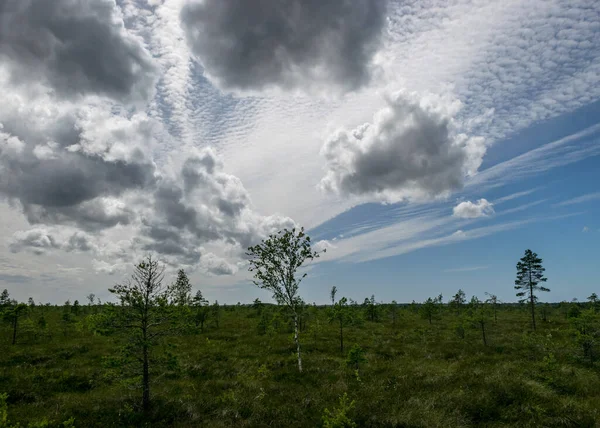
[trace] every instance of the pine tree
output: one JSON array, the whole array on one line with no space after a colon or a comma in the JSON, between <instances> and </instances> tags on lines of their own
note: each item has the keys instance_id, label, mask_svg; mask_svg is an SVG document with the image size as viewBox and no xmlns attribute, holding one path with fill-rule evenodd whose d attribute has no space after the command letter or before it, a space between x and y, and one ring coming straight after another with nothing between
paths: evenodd
<instances>
[{"instance_id":1,"label":"pine tree","mask_svg":"<svg viewBox=\"0 0 600 428\"><path fill-rule=\"evenodd\" d=\"M329 314L329 318L330 322L335 321L339 321L340 343L340 352L344 353L343 328L346 323L347 323L349 316L347 301L346 297L342 297L339 302L335 303L331 309Z\"/></svg>"},{"instance_id":2,"label":"pine tree","mask_svg":"<svg viewBox=\"0 0 600 428\"><path fill-rule=\"evenodd\" d=\"M194 309L194 313L193 315L196 328L199 327L202 332L204 329L204 325L208 316L208 306L209 302L203 297L202 292L198 290L192 300L191 304Z\"/></svg>"},{"instance_id":3,"label":"pine tree","mask_svg":"<svg viewBox=\"0 0 600 428\"><path fill-rule=\"evenodd\" d=\"M496 295L487 292L484 294L488 296L488 299L484 302L491 304L493 309L494 322L497 322L497 305L501 302Z\"/></svg>"},{"instance_id":4,"label":"pine tree","mask_svg":"<svg viewBox=\"0 0 600 428\"><path fill-rule=\"evenodd\" d=\"M466 296L465 292L461 289L459 289L457 293L453 296L449 303L451 307L455 309L456 311L456 315L460 315L460 309L465 305L466 301Z\"/></svg>"},{"instance_id":5,"label":"pine tree","mask_svg":"<svg viewBox=\"0 0 600 428\"><path fill-rule=\"evenodd\" d=\"M174 296L170 287L163 286L164 272L164 267L149 256L137 265L130 281L123 284L118 284L108 290L118 297L122 305L118 310L116 322L117 326L127 331L129 340L128 351L134 358L135 366L132 371L136 374L141 375L142 381L142 404L145 414L150 410L150 365L153 360L153 350L157 347L159 338L172 333L171 323L172 317L172 308L168 305Z\"/></svg>"},{"instance_id":6,"label":"pine tree","mask_svg":"<svg viewBox=\"0 0 600 428\"><path fill-rule=\"evenodd\" d=\"M3 310L2 315L5 321L9 322L12 327L12 345L15 345L17 342L17 334L19 319L26 313L28 308L26 304L22 303L19 303L15 300L9 300L7 304L3 304Z\"/></svg>"},{"instance_id":7,"label":"pine tree","mask_svg":"<svg viewBox=\"0 0 600 428\"><path fill-rule=\"evenodd\" d=\"M532 319L532 324L533 330L536 330L535 313L535 305L538 299L536 291L548 292L551 290L538 284L548 281L544 276L545 269L542 265L542 259L528 248L524 255L517 264L517 276L514 289L519 290L516 295L521 298L518 302L522 303L529 301Z\"/></svg>"},{"instance_id":8,"label":"pine tree","mask_svg":"<svg viewBox=\"0 0 600 428\"><path fill-rule=\"evenodd\" d=\"M173 296L173 301L172 303L178 306L186 306L190 305L192 299L191 294L192 286L187 275L183 269L179 269L176 281L171 285L171 292Z\"/></svg>"}]
</instances>

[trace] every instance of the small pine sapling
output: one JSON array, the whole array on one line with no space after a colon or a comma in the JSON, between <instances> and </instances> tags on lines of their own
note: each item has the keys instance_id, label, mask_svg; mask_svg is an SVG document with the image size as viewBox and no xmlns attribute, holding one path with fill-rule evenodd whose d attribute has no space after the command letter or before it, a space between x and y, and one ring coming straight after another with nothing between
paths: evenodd
<instances>
[{"instance_id":1,"label":"small pine sapling","mask_svg":"<svg viewBox=\"0 0 600 428\"><path fill-rule=\"evenodd\" d=\"M355 406L355 400L348 402L348 397L346 392L340 398L338 407L332 411L326 408L323 415L323 428L356 428L357 424L350 418L348 414Z\"/></svg>"},{"instance_id":2,"label":"small pine sapling","mask_svg":"<svg viewBox=\"0 0 600 428\"><path fill-rule=\"evenodd\" d=\"M340 348L340 352L343 353L344 351L344 341L343 330L344 326L348 321L349 315L347 300L344 296L338 302L334 304L330 311L329 318L330 322L336 321L339 325Z\"/></svg>"}]
</instances>

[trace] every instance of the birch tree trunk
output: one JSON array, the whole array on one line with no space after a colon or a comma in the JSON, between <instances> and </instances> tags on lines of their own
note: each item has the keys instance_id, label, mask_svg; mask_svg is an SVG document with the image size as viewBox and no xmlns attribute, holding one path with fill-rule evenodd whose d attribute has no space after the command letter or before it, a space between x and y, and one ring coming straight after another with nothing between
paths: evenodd
<instances>
[{"instance_id":1,"label":"birch tree trunk","mask_svg":"<svg viewBox=\"0 0 600 428\"><path fill-rule=\"evenodd\" d=\"M299 339L299 335L298 316L296 312L294 314L294 338L297 350L298 366L299 372L302 372L302 365L301 352Z\"/></svg>"}]
</instances>

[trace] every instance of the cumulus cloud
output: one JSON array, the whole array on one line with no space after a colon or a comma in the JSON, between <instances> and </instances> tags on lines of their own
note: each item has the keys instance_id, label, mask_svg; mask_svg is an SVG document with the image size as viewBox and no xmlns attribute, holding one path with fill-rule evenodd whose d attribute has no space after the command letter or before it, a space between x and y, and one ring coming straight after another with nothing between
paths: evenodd
<instances>
[{"instance_id":1,"label":"cumulus cloud","mask_svg":"<svg viewBox=\"0 0 600 428\"><path fill-rule=\"evenodd\" d=\"M453 216L461 218L476 218L489 216L494 214L493 204L486 200L482 198L477 201L473 202L469 201L463 201L453 208Z\"/></svg>"},{"instance_id":2,"label":"cumulus cloud","mask_svg":"<svg viewBox=\"0 0 600 428\"><path fill-rule=\"evenodd\" d=\"M345 89L353 89L365 83L370 77L369 65L376 50L385 22L387 0L281 0L274 2L266 2L262 0L205 0L188 2L181 11L181 20L189 45L202 64L210 78L220 86L229 89L262 89L270 87L293 88L321 83L332 84Z\"/></svg>"},{"instance_id":3,"label":"cumulus cloud","mask_svg":"<svg viewBox=\"0 0 600 428\"><path fill-rule=\"evenodd\" d=\"M238 178L223 171L223 166L212 149L208 148L193 152L183 161L179 171L172 176L163 177L152 195L150 204L141 210L141 225L139 242L144 250L157 252L174 257L177 262L196 267L203 263L201 245L217 241L236 247L240 256L245 248L270 233L295 224L291 219L277 215L269 216L261 216L252 209L249 195ZM223 268L224 264L212 262L206 270L218 272L236 271L232 268Z\"/></svg>"},{"instance_id":4,"label":"cumulus cloud","mask_svg":"<svg viewBox=\"0 0 600 428\"><path fill-rule=\"evenodd\" d=\"M156 180L156 170L154 162L147 152L151 145L155 123L143 114L120 118L102 110L81 108L63 110L52 108L48 100L39 100L39 106L32 106L26 99L17 101L18 97L6 97L0 111L0 194L21 205L30 223L67 224L79 225L85 229L100 229L129 222L132 213L119 198L127 193L152 187Z\"/></svg>"},{"instance_id":5,"label":"cumulus cloud","mask_svg":"<svg viewBox=\"0 0 600 428\"><path fill-rule=\"evenodd\" d=\"M0 59L8 68L13 83L24 84L41 79L52 87L60 96L69 97L90 93L109 96L122 101L146 99L153 93L155 70L151 57L140 42L125 30L122 18L114 0L52 0L0 0Z\"/></svg>"},{"instance_id":6,"label":"cumulus cloud","mask_svg":"<svg viewBox=\"0 0 600 428\"><path fill-rule=\"evenodd\" d=\"M430 199L447 195L463 186L465 177L474 175L479 167L486 150L483 138L471 137L458 132L458 125L454 119L461 106L459 102L436 96L421 97L417 94L401 91L387 98L387 106L376 114L372 123L367 123L351 131L339 130L327 140L321 151L327 162L328 171L320 184L321 189L345 196L355 195L375 200L394 202L406 199Z\"/></svg>"},{"instance_id":7,"label":"cumulus cloud","mask_svg":"<svg viewBox=\"0 0 600 428\"><path fill-rule=\"evenodd\" d=\"M207 273L213 275L231 275L235 274L238 270L237 266L227 262L226 260L211 253L207 253L202 257L201 264L201 269Z\"/></svg>"},{"instance_id":8,"label":"cumulus cloud","mask_svg":"<svg viewBox=\"0 0 600 428\"><path fill-rule=\"evenodd\" d=\"M66 207L36 207L35 218L26 210L30 222L48 225L16 233L10 244L11 252L28 251L40 254L53 250L88 252L94 257L93 267L99 272L113 274L125 270L131 263L149 253L158 254L160 259L170 267L201 271L210 275L232 275L239 271L235 261L242 260L245 249L269 234L286 227L295 227L295 222L287 217L277 215L263 216L252 209L249 195L238 178L224 172L222 163L211 148L190 152L181 162L175 163L130 197L98 198ZM124 239L115 240L112 230L118 223L124 229L117 234ZM227 250L219 255L212 249L204 248L208 244ZM124 216L123 221L116 221L120 216ZM95 209L104 210L98 214ZM103 227L96 227L99 222Z\"/></svg>"}]
</instances>

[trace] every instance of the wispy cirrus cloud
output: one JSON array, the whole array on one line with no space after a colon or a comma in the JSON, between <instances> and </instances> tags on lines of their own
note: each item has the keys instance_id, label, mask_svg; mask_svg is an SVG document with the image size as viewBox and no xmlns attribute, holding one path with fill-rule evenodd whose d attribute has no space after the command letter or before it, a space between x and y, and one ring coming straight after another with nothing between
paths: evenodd
<instances>
[{"instance_id":1,"label":"wispy cirrus cloud","mask_svg":"<svg viewBox=\"0 0 600 428\"><path fill-rule=\"evenodd\" d=\"M594 192L596 193L591 193L583 195L554 204L554 206L560 207L573 205L598 200L600 199L600 192Z\"/></svg>"}]
</instances>

